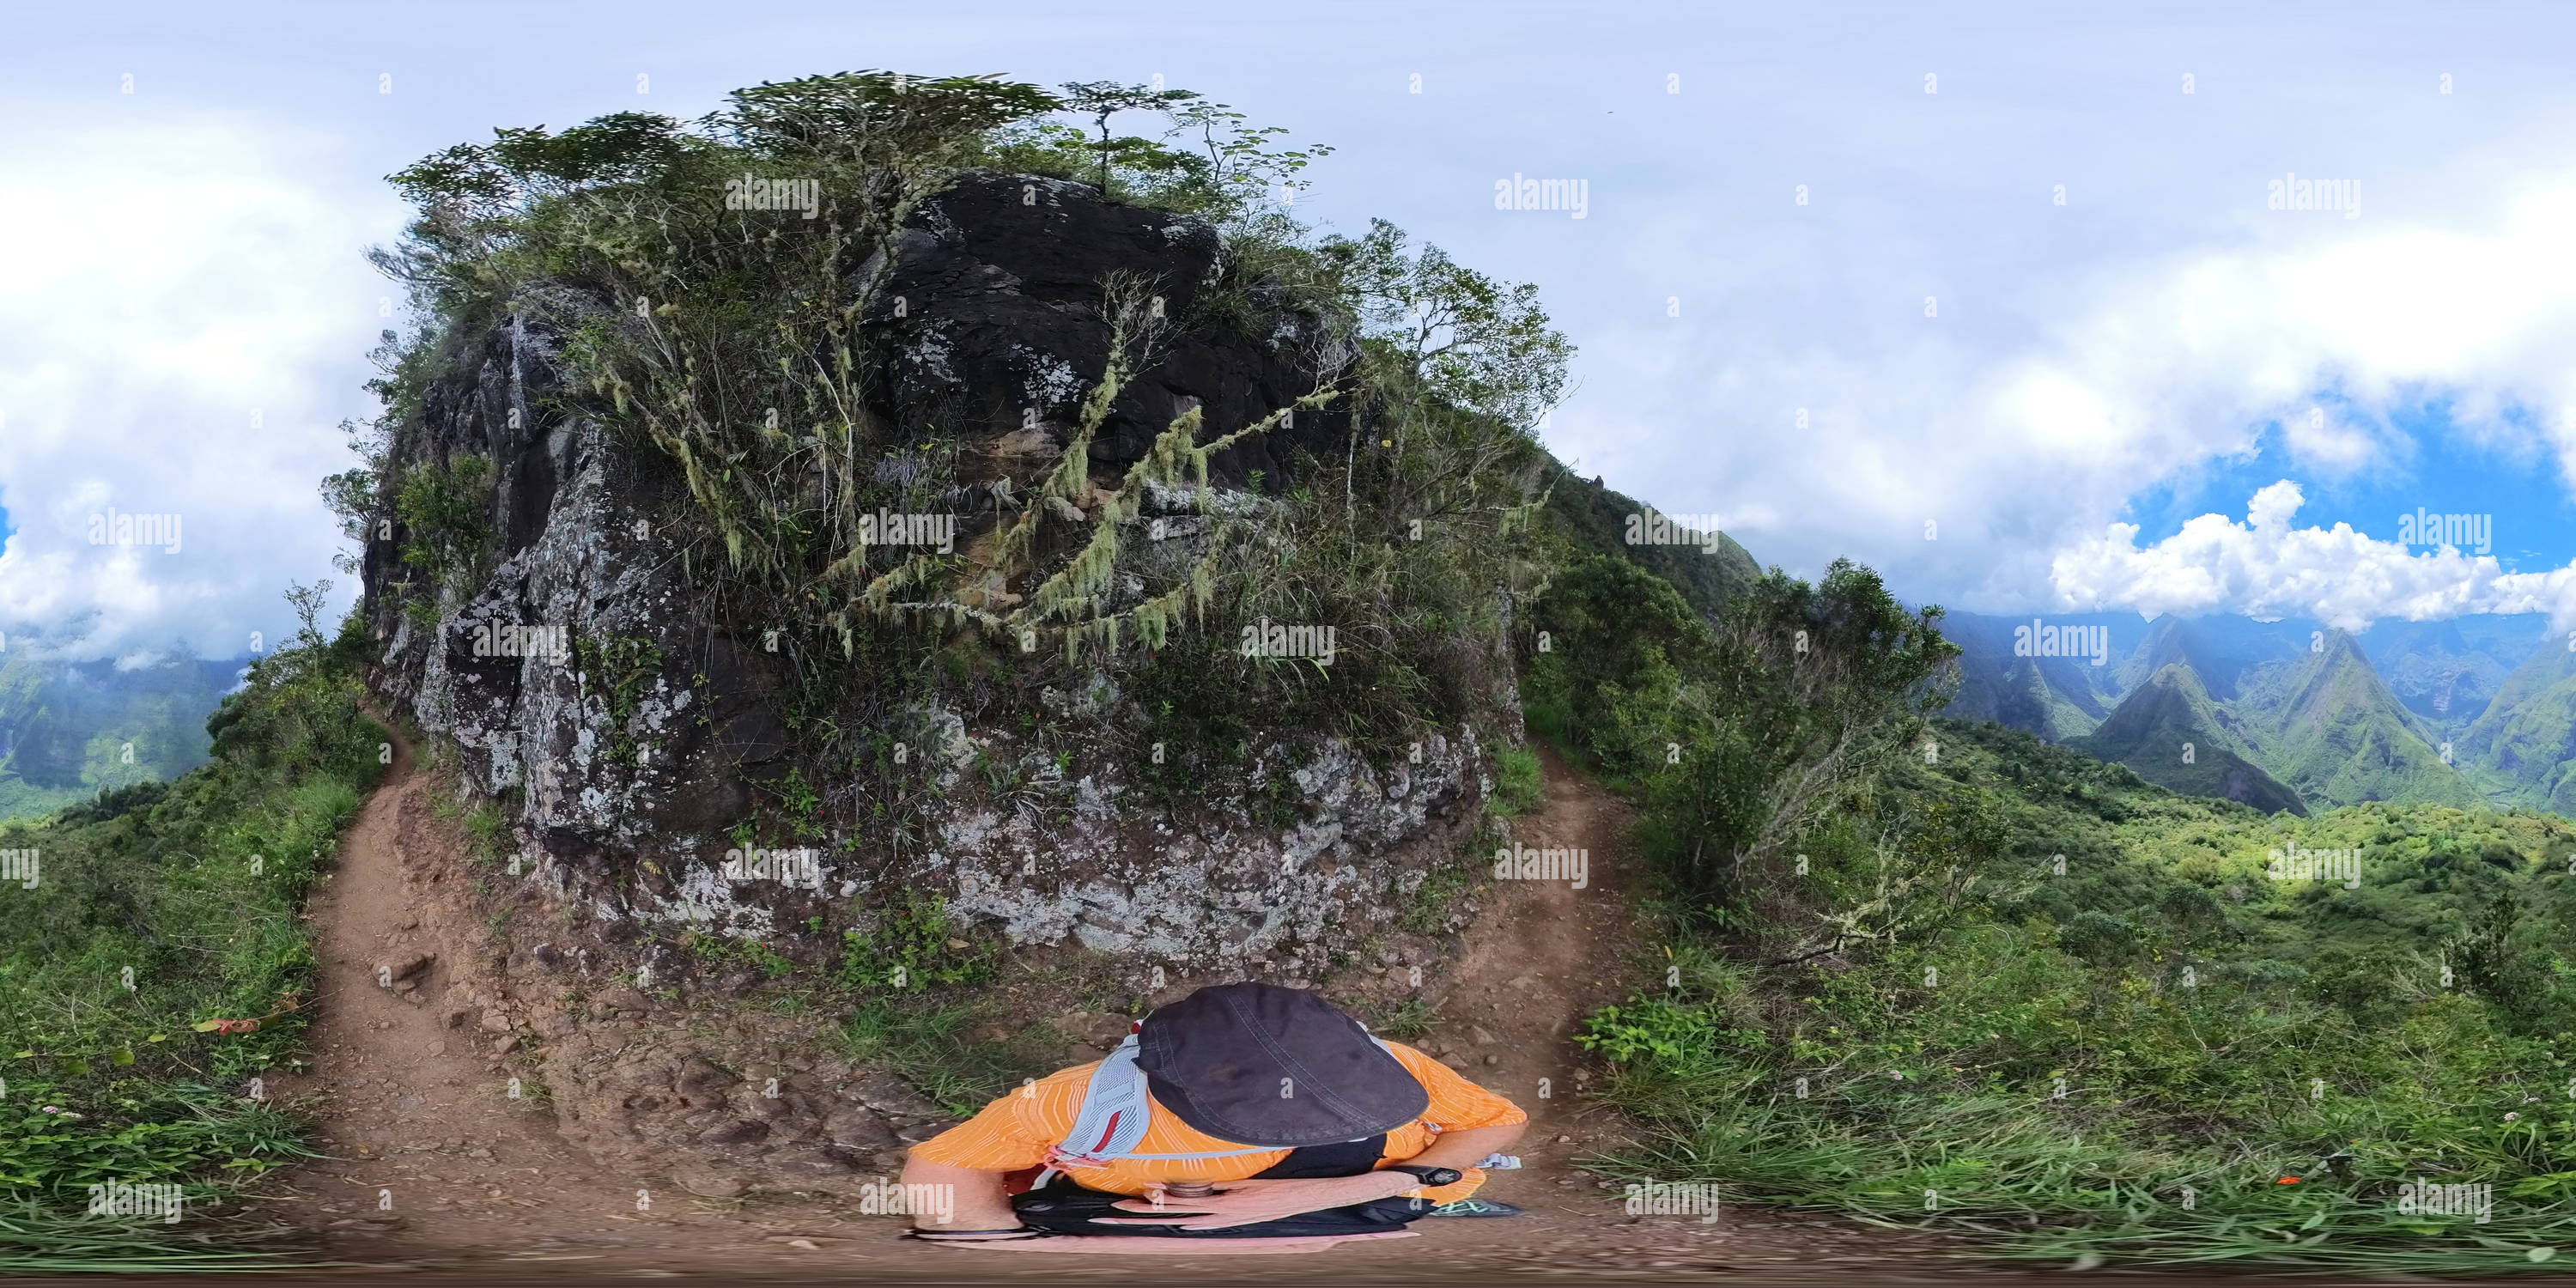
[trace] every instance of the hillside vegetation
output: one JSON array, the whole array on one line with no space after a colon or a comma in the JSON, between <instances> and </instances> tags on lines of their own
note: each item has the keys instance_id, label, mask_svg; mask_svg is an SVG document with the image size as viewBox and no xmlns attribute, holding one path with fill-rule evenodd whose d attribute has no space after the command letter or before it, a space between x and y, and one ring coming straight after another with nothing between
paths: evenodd
<instances>
[{"instance_id":1,"label":"hillside vegetation","mask_svg":"<svg viewBox=\"0 0 2576 1288\"><path fill-rule=\"evenodd\" d=\"M2242 722L2218 708L2189 666L2175 662L2158 671L2090 734L2066 740L2067 746L2106 761L2121 763L2147 780L2184 794L2232 799L2266 813L2283 810L2304 815L2309 811L2297 792L2272 777L2253 761L2255 750L2242 731Z\"/></svg>"},{"instance_id":2,"label":"hillside vegetation","mask_svg":"<svg viewBox=\"0 0 2576 1288\"><path fill-rule=\"evenodd\" d=\"M2489 794L2445 729L2407 707L2351 634L2322 628L2305 634L2227 619L2191 622L2160 620L2113 678L2127 684L2119 705L2097 728L2063 741L2091 754L2126 764L2149 780L2181 792L2222 796L2268 810L2319 808L2387 799L2464 806L2484 802ZM2391 636L2391 648L2438 646L2440 636ZM2409 662L2429 662L2437 651L2404 655Z\"/></svg>"},{"instance_id":3,"label":"hillside vegetation","mask_svg":"<svg viewBox=\"0 0 2576 1288\"><path fill-rule=\"evenodd\" d=\"M467 757L531 847L578 835L624 858L668 844L648 831L813 840L876 886L795 946L824 953L903 885L955 876L885 866L884 849L926 864L941 824L979 794L1025 800L1087 782L1136 808L1205 809L1274 829L1288 823L1298 770L1338 743L1378 774L1508 722L1497 654L1512 595L1544 583L1550 558L1533 528L1553 465L1532 429L1562 392L1570 349L1526 287L1488 279L1381 222L1357 236L1323 236L1296 223L1279 200L1312 154L1187 91L855 72L745 88L699 121L625 112L555 132L514 128L439 152L392 177L420 214L384 266L412 287L421 326L387 343L384 415L356 436L366 462L329 489L352 534L395 533L369 546L369 613L397 653L391 694L453 715L469 748L522 738L576 749L551 766L561 793ZM492 679L471 705L431 691L463 667L428 660L483 621L520 614L569 633L576 693L557 704L519 699L563 678L545 667ZM555 375L496 429L471 383L487 343L522 344ZM738 209L743 175L815 186L813 219ZM887 513L952 521L953 541L907 546L870 526ZM1246 633L1278 626L1333 643L1322 658L1247 649ZM609 462L545 502L547 452L565 449ZM604 510L638 517L603 525L603 559L569 533ZM488 436L517 431L530 446L497 463L478 454ZM1118 113L1168 127L1160 140L1106 133ZM635 804L595 819L564 803L583 795Z\"/></svg>"},{"instance_id":4,"label":"hillside vegetation","mask_svg":"<svg viewBox=\"0 0 2576 1288\"><path fill-rule=\"evenodd\" d=\"M260 1071L296 1065L314 961L300 912L306 890L326 869L335 838L383 769L384 733L359 711L358 635L328 643L308 625L305 639L252 665L247 685L209 720L212 760L170 782L120 787L43 822L0 826L0 849L36 854L35 882L0 885L0 1269L20 1270L229 1268L262 1262L259 1242L275 1234L228 1197L243 1183L302 1155L300 1127L250 1085ZM86 1214L87 1186L112 1182L184 1186L188 1219L175 1226Z\"/></svg>"},{"instance_id":5,"label":"hillside vegetation","mask_svg":"<svg viewBox=\"0 0 2576 1288\"><path fill-rule=\"evenodd\" d=\"M2003 1251L2078 1263L2222 1261L2398 1270L2514 1269L2549 1262L2576 1233L2576 1086L2562 1037L2575 1018L2576 828L2554 816L2413 804L2352 806L2309 819L2169 793L2129 771L2003 728L1922 719L1940 701L1938 670L1882 660L1939 658L1938 609L1909 621L1857 570L1839 569L1815 590L1766 582L1703 632L1645 605L1635 647L1567 623L1588 663L1537 661L1534 694L1581 666L1587 701L1532 701L1533 721L1634 786L1665 887L1666 986L1595 1014L1582 1041L1614 1064L1611 1099L1658 1126L1655 1141L1619 1162L1637 1176L1715 1184L1752 1199L1990 1236ZM1671 727L1640 720L1634 695L1685 693L1715 671L1738 693L1790 694L1830 672L1858 726L1801 744L1765 703L1693 704L1714 728L1672 757ZM2490 1220L2424 1214L2402 1185L2490 1185ZM1804 616L1812 651L1748 656L1728 642L1795 628ZM2178 668L2170 686L2187 700L2198 686Z\"/></svg>"}]
</instances>

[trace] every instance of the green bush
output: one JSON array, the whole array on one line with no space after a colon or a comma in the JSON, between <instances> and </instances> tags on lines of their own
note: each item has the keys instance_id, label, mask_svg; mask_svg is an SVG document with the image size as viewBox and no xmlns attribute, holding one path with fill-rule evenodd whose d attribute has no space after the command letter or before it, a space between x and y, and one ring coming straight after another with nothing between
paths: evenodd
<instances>
[{"instance_id":1,"label":"green bush","mask_svg":"<svg viewBox=\"0 0 2576 1288\"><path fill-rule=\"evenodd\" d=\"M835 979L842 988L858 992L912 992L937 987L981 982L992 975L989 958L959 938L966 926L951 919L941 895L908 889L893 900L872 909L873 927L845 931L842 957Z\"/></svg>"},{"instance_id":2,"label":"green bush","mask_svg":"<svg viewBox=\"0 0 2576 1288\"><path fill-rule=\"evenodd\" d=\"M439 463L421 465L405 473L393 507L406 535L401 557L405 565L422 570L434 588L461 581L479 568L491 531L487 515L493 478L490 459L470 454Z\"/></svg>"}]
</instances>

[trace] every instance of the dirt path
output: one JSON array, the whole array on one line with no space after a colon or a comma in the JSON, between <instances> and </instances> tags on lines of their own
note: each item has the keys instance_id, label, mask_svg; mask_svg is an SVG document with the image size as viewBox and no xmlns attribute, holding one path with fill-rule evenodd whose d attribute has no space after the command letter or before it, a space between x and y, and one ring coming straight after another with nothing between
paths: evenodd
<instances>
[{"instance_id":1,"label":"dirt path","mask_svg":"<svg viewBox=\"0 0 2576 1288\"><path fill-rule=\"evenodd\" d=\"M400 745L394 770L344 838L336 872L313 902L320 966L311 1073L277 1081L280 1095L309 1097L327 1158L287 1177L281 1213L318 1230L334 1257L428 1271L666 1275L775 1279L847 1278L908 1280L1306 1278L1323 1269L1345 1282L1553 1275L1667 1280L1887 1266L1886 1252L1846 1229L1729 1213L1719 1221L1625 1215L1621 1194L1574 1164L1619 1142L1617 1120L1580 1094L1589 1076L1569 1038L1587 1009L1613 999L1633 940L1625 899L1627 809L1546 754L1546 805L1515 828L1520 844L1586 850L1589 881L1498 881L1435 1002L1443 1023L1419 1044L1531 1111L1522 1170L1497 1173L1484 1195L1530 1209L1519 1219L1423 1221L1419 1238L1346 1246L1306 1257L1040 1257L931 1247L897 1237L903 1223L817 1202L696 1199L653 1178L617 1174L559 1136L550 1109L510 1094L512 1036L485 1032L471 1020L490 939L431 804L432 782Z\"/></svg>"}]
</instances>

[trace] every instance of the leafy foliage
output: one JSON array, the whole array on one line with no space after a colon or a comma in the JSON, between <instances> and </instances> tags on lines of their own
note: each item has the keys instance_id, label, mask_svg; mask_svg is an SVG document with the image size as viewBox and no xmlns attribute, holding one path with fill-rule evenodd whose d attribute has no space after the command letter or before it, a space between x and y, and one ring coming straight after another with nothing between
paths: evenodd
<instances>
[{"instance_id":1,"label":"leafy foliage","mask_svg":"<svg viewBox=\"0 0 2576 1288\"><path fill-rule=\"evenodd\" d=\"M1696 897L1763 887L1784 846L1842 807L1919 733L1945 697L1940 683L1956 648L1939 637L1937 607L1909 613L1890 596L1875 573L1840 560L1816 586L1774 572L1727 604L1714 625L1704 623L1669 585L1632 563L1604 556L1579 564L1540 602L1534 625L1549 636L1550 653L1535 655L1529 684L1534 722L1582 746L1613 774L1634 784L1649 807L1650 840L1676 883Z\"/></svg>"},{"instance_id":2,"label":"leafy foliage","mask_svg":"<svg viewBox=\"0 0 2576 1288\"><path fill-rule=\"evenodd\" d=\"M369 466L333 479L325 495L352 510L370 485L431 534L453 533L447 467L416 465L423 384L505 314L560 335L566 386L549 414L576 409L653 448L689 504L653 522L697 578L695 611L716 631L760 630L793 676L784 716L827 813L871 795L878 810L919 799L876 744L916 722L926 700L974 706L976 688L1116 674L1154 718L1120 732L1165 747L1158 790L1191 793L1220 778L1262 799L1280 782L1278 742L1338 734L1384 759L1491 702L1483 676L1501 630L1494 587L1534 582L1519 554L1543 454L1528 431L1562 389L1568 352L1528 289L1493 282L1379 224L1361 240L1314 239L1284 211L1322 147L1296 147L1228 107L1185 91L1081 82L1056 93L1005 81L857 72L745 88L699 122L625 112L556 133L517 128L436 154L392 177L422 211L403 245L377 262L412 285L429 326L383 355L386 419L358 444ZM1213 219L1226 239L1222 280L1194 326L1240 326L1253 343L1288 309L1316 322L1316 391L1247 425L1210 426L1185 413L1120 478L1096 478L1091 444L1119 391L1151 369L1176 320L1149 308L1151 282L1105 280L1099 310L1115 335L1060 456L1037 477L959 485L960 430L886 423L888 281L897 234L922 202L974 168L1091 178L1107 193ZM1364 427L1338 461L1296 461L1298 482L1252 502L1211 502L1209 457L1308 410L1347 405ZM1239 655L1232 627L1265 618L1334 628L1341 643L1331 667ZM1149 560L1131 546L1149 495L1186 498L1208 536L1194 561ZM872 514L953 511L964 505L968 538L952 554L913 554L868 539ZM731 207L726 184L755 177L814 183L815 219L767 219ZM447 563L461 540L415 535L421 562ZM1160 138L1116 137L1110 125L1157 115Z\"/></svg>"}]
</instances>

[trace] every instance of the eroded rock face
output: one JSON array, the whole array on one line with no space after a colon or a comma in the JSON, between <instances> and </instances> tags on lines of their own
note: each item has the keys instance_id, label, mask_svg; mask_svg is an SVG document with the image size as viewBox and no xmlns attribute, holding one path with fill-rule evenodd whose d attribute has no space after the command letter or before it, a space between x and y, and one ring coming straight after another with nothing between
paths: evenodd
<instances>
[{"instance_id":1,"label":"eroded rock face","mask_svg":"<svg viewBox=\"0 0 2576 1288\"><path fill-rule=\"evenodd\" d=\"M1238 810L1211 810L1192 818L1131 821L1116 805L1124 785L1087 776L1071 785L1070 808L1058 814L988 805L958 810L941 829L942 848L931 860L953 883L952 909L999 920L1014 943L1054 943L1071 939L1090 949L1153 962L1266 964L1294 978L1324 968L1323 951L1383 930L1473 808L1478 753L1471 729L1456 738L1426 739L1422 763L1399 762L1382 774L1339 744L1329 743L1292 774L1308 808L1304 821L1284 831L1249 825ZM1008 754L1009 735L1000 731L980 743L986 755Z\"/></svg>"},{"instance_id":2,"label":"eroded rock face","mask_svg":"<svg viewBox=\"0 0 2576 1288\"><path fill-rule=\"evenodd\" d=\"M959 913L996 922L1018 944L1077 944L1144 964L1306 972L1373 933L1475 818L1481 753L1470 728L1425 741L1422 759L1374 769L1337 742L1284 737L1258 754L1293 769L1303 815L1293 826L1262 825L1239 799L1150 812L1121 804L1128 788L1115 765L1078 763L1038 810L1027 793L997 799L967 770L978 758L1035 759L1031 782L1054 769L1015 729L1020 711L978 708L973 719L924 696L925 762L945 791L929 822L934 845L904 852L846 822L814 845L813 881L738 881L719 874L733 830L794 758L777 697L788 672L757 632L737 633L710 620L709 568L689 568L655 520L689 503L659 458L591 418L561 412L560 337L520 315L457 356L395 448L406 467L481 455L493 461L494 570L469 589L451 588L429 616L396 594L421 574L399 558L406 536L389 504L365 556L383 692L460 749L469 786L515 803L515 840L561 903L643 935L684 925L741 936L794 933L825 917L817 951L829 951L850 897L893 884L938 890ZM1342 362L1316 319L1262 301L1218 300L1224 267L1215 230L1190 218L1104 202L1087 185L987 174L926 203L903 235L872 324L895 353L879 418L963 438L962 487L1059 454L1110 338L1098 304L1111 277L1150 283L1171 323L1154 364L1126 385L1092 451L1105 466L1136 458L1185 408L1200 407L1212 438L1304 396ZM1112 606L1134 603L1152 567L1188 568L1210 538L1209 523L1184 496L1156 495L1135 515ZM1259 469L1284 480L1293 449L1336 454L1349 431L1345 413L1318 411L1213 461L1218 513L1257 523L1265 501L1221 486ZM1127 719L1114 703L1042 712L1053 723ZM702 1130L754 1133L731 1119Z\"/></svg>"}]
</instances>

